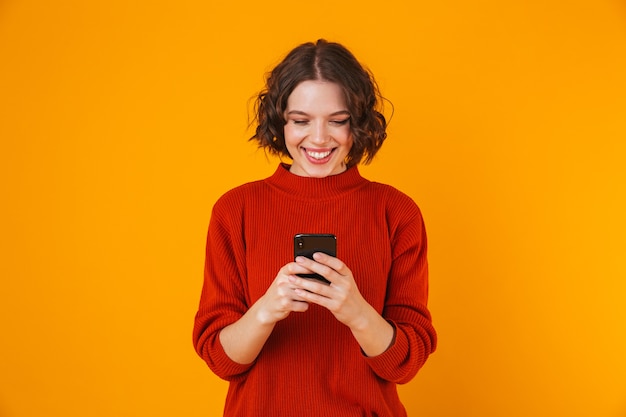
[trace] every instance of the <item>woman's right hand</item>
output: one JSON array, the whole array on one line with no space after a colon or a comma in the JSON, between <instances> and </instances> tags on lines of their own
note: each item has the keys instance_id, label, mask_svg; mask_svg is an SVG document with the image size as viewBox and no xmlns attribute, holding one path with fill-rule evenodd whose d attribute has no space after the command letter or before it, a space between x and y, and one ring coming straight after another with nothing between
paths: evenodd
<instances>
[{"instance_id":1,"label":"woman's right hand","mask_svg":"<svg viewBox=\"0 0 626 417\"><path fill-rule=\"evenodd\" d=\"M254 307L257 311L257 319L264 324L274 324L279 321L285 319L292 312L304 312L309 308L309 304L294 291L298 288L288 278L298 273L304 273L309 272L294 262L290 262L282 267L279 271L276 277L263 296L259 299Z\"/></svg>"},{"instance_id":2,"label":"woman's right hand","mask_svg":"<svg viewBox=\"0 0 626 417\"><path fill-rule=\"evenodd\" d=\"M295 274L308 272L310 271L292 261L281 268L276 277L263 296L256 301L240 319L222 329L219 335L220 341L226 353L232 360L241 364L248 364L253 362L260 352L277 322L284 319L292 312L305 312L310 305L295 293L295 289L299 287L289 281L289 277Z\"/></svg>"}]
</instances>

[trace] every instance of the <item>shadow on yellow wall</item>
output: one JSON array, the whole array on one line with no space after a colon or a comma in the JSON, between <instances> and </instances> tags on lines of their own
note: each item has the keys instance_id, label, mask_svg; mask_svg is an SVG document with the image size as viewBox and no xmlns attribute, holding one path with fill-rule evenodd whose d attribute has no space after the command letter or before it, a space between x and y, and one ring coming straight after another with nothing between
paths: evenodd
<instances>
[{"instance_id":1,"label":"shadow on yellow wall","mask_svg":"<svg viewBox=\"0 0 626 417\"><path fill-rule=\"evenodd\" d=\"M323 37L344 43L375 72L384 93L396 106L388 142L372 165L361 170L366 177L391 184L411 195L424 211L430 236L431 306L440 335L440 348L415 380L400 389L410 416L622 416L626 414L626 269L624 262L626 227L626 14L619 1L446 2L423 4L394 0L371 8L324 1L311 5L209 2L118 2L4 2L0 7L0 121L2 196L2 285L0 293L0 415L9 417L44 416L220 416L226 385L210 373L191 348L191 327L200 291L205 233L213 201L230 187L271 174L276 165L247 142L247 100L262 86L263 74L296 44Z\"/></svg>"}]
</instances>

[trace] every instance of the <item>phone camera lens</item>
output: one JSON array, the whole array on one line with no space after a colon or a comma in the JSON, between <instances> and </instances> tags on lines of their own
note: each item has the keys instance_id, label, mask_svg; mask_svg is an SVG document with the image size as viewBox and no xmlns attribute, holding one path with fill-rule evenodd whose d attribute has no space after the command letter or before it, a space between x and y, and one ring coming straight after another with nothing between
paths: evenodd
<instances>
[{"instance_id":1,"label":"phone camera lens","mask_svg":"<svg viewBox=\"0 0 626 417\"><path fill-rule=\"evenodd\" d=\"M302 249L304 245L303 246L303 241L299 239L297 242L297 247L300 249Z\"/></svg>"}]
</instances>

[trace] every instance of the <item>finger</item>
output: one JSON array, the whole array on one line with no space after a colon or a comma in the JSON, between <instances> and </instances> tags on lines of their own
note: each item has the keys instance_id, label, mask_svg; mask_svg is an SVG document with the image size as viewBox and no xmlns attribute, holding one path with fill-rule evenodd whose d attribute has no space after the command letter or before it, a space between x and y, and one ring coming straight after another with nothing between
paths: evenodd
<instances>
[{"instance_id":1,"label":"finger","mask_svg":"<svg viewBox=\"0 0 626 417\"><path fill-rule=\"evenodd\" d=\"M306 265L311 265L315 264L315 262L305 257L297 257L296 262L292 262L286 265L284 273L288 276L294 276L298 274L306 274L314 272Z\"/></svg>"},{"instance_id":2,"label":"finger","mask_svg":"<svg viewBox=\"0 0 626 417\"><path fill-rule=\"evenodd\" d=\"M347 275L349 272L349 270L345 264L339 259L335 257L329 255L322 252L317 252L313 254L314 260L318 263L325 265L337 272L341 275Z\"/></svg>"},{"instance_id":3,"label":"finger","mask_svg":"<svg viewBox=\"0 0 626 417\"><path fill-rule=\"evenodd\" d=\"M276 287L277 295L280 299L292 301L306 301L293 291L298 287L294 280L298 278L295 274L284 275L281 279L281 280ZM309 272L308 270L304 270L305 272Z\"/></svg>"},{"instance_id":4,"label":"finger","mask_svg":"<svg viewBox=\"0 0 626 417\"><path fill-rule=\"evenodd\" d=\"M321 295L327 298L330 294L330 289L328 284L319 281L315 279L303 278L294 276L289 278L294 286L295 293L302 297L303 293L305 297L303 297L305 301L309 301L308 293L312 293ZM297 290L305 290L303 292Z\"/></svg>"},{"instance_id":5,"label":"finger","mask_svg":"<svg viewBox=\"0 0 626 417\"><path fill-rule=\"evenodd\" d=\"M301 296L301 295L297 290L301 288L295 286L290 289L290 293L289 296L290 300L294 302L305 303L307 302L307 300Z\"/></svg>"},{"instance_id":6,"label":"finger","mask_svg":"<svg viewBox=\"0 0 626 417\"><path fill-rule=\"evenodd\" d=\"M325 278L332 283L337 279L335 275L335 271L331 268L325 265L305 257L296 257L296 263L302 267L307 268L308 272L306 273L316 273L320 275Z\"/></svg>"},{"instance_id":7,"label":"finger","mask_svg":"<svg viewBox=\"0 0 626 417\"><path fill-rule=\"evenodd\" d=\"M331 305L332 301L330 298L324 296L314 292L308 291L304 289L296 289L295 292L299 294L302 298L306 299L307 303L313 303L321 306L327 308Z\"/></svg>"},{"instance_id":8,"label":"finger","mask_svg":"<svg viewBox=\"0 0 626 417\"><path fill-rule=\"evenodd\" d=\"M307 300L302 297L295 291L295 287L290 283L286 283L286 285L281 285L281 289L280 287L274 302L275 307L282 311L304 311L308 309L308 305Z\"/></svg>"},{"instance_id":9,"label":"finger","mask_svg":"<svg viewBox=\"0 0 626 417\"><path fill-rule=\"evenodd\" d=\"M291 304L290 309L290 311L297 312L303 312L307 311L309 307L309 303L306 301L298 301L294 300Z\"/></svg>"}]
</instances>

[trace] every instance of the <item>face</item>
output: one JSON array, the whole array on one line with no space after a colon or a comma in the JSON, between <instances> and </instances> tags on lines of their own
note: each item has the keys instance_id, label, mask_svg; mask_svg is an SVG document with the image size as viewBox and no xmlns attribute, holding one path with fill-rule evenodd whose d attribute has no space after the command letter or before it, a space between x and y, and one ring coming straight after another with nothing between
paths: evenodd
<instances>
[{"instance_id":1,"label":"face","mask_svg":"<svg viewBox=\"0 0 626 417\"><path fill-rule=\"evenodd\" d=\"M285 113L286 124L284 128L285 144L293 160L290 171L298 176L316 177L320 178L341 173L346 170L344 161L350 150L353 142L350 130L350 117L341 87L335 83L320 81L302 81L289 96Z\"/></svg>"}]
</instances>

